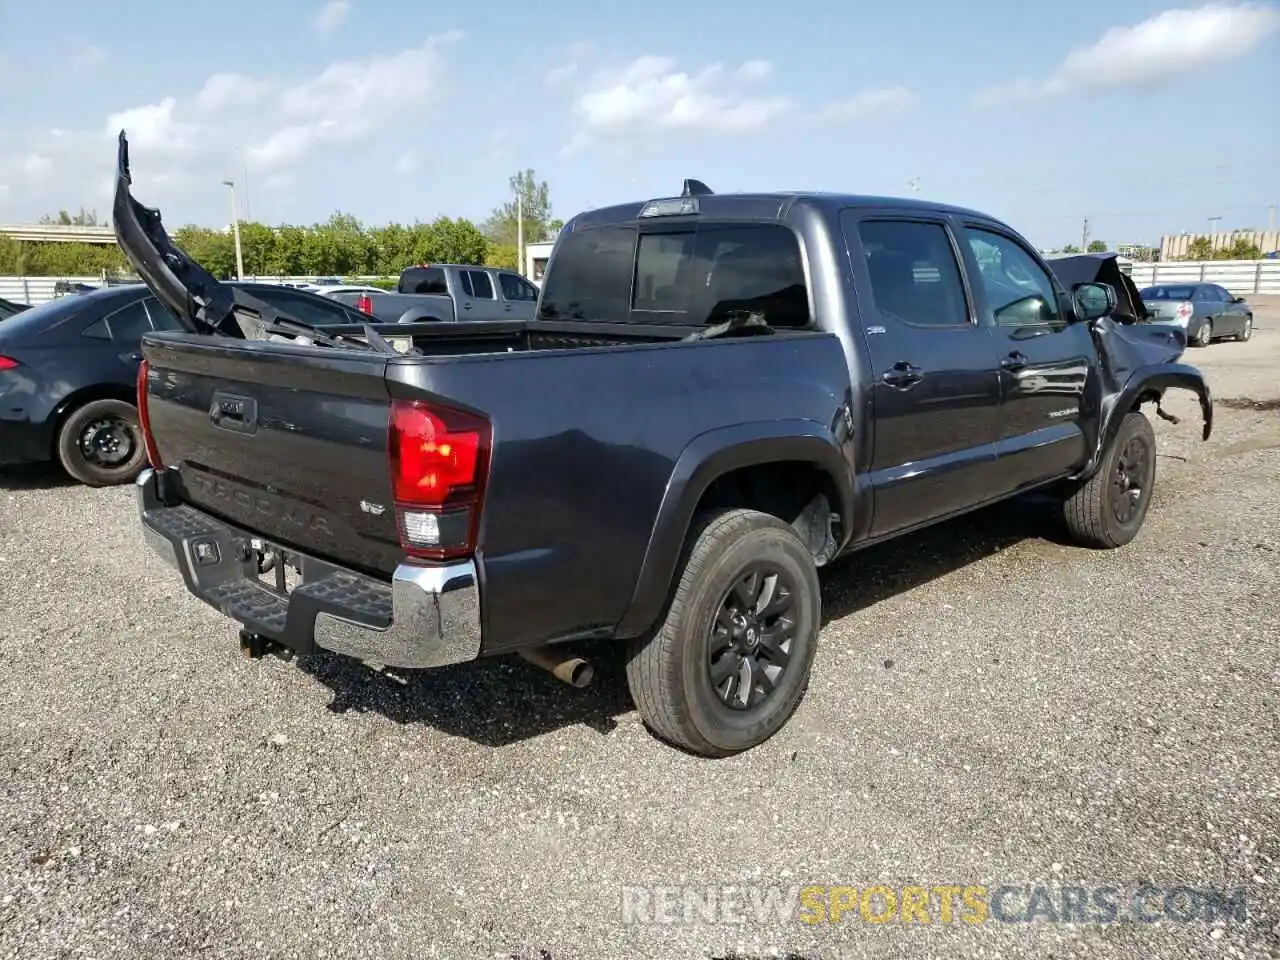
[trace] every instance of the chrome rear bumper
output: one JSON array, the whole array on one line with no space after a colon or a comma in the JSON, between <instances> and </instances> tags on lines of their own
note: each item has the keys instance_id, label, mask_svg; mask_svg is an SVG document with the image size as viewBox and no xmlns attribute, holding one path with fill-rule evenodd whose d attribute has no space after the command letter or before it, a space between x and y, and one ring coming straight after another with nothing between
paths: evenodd
<instances>
[{"instance_id":1,"label":"chrome rear bumper","mask_svg":"<svg viewBox=\"0 0 1280 960\"><path fill-rule=\"evenodd\" d=\"M470 561L439 565L401 563L389 583L283 547L291 565L299 567L298 583L285 595L260 580L252 542L259 539L253 532L234 527L189 504L164 502L161 475L147 468L136 482L137 508L147 542L158 555L181 573L189 593L255 632L304 655L322 649L378 665L405 668L431 668L475 660L481 649L480 597L476 566Z\"/></svg>"}]
</instances>

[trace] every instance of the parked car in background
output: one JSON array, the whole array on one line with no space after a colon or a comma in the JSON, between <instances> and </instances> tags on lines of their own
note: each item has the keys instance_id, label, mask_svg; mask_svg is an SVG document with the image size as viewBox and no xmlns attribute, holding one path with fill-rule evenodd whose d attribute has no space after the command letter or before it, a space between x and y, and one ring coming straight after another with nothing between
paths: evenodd
<instances>
[{"instance_id":1,"label":"parked car in background","mask_svg":"<svg viewBox=\"0 0 1280 960\"><path fill-rule=\"evenodd\" d=\"M97 487L132 481L146 461L136 410L136 384L142 333L153 330L180 330L181 326L144 285L135 283L64 296L24 311L0 324L0 465L55 461L80 482ZM276 284L232 281L229 286L245 289L269 305L316 326L362 324L370 319L333 300Z\"/></svg>"},{"instance_id":2,"label":"parked car in background","mask_svg":"<svg viewBox=\"0 0 1280 960\"><path fill-rule=\"evenodd\" d=\"M342 284L315 286L310 292L323 296L336 299L339 294L352 296L342 298L344 303L354 307L361 295L378 295L389 292L381 288L368 285Z\"/></svg>"},{"instance_id":3,"label":"parked car in background","mask_svg":"<svg viewBox=\"0 0 1280 960\"><path fill-rule=\"evenodd\" d=\"M1140 291L1142 299L1155 321L1179 326L1186 331L1188 342L1199 347L1208 346L1213 340L1229 338L1244 342L1251 338L1253 323L1253 313L1245 298L1234 295L1221 286L1205 283L1165 284L1148 287Z\"/></svg>"},{"instance_id":4,"label":"parked car in background","mask_svg":"<svg viewBox=\"0 0 1280 960\"><path fill-rule=\"evenodd\" d=\"M382 322L397 322L531 320L535 314L539 289L514 271L471 265L441 264L422 264L402 270L396 293L378 290L374 293L339 293L330 295L335 299L351 305Z\"/></svg>"},{"instance_id":5,"label":"parked car in background","mask_svg":"<svg viewBox=\"0 0 1280 960\"><path fill-rule=\"evenodd\" d=\"M0 298L0 322L26 310L30 309L30 305L16 302Z\"/></svg>"}]
</instances>

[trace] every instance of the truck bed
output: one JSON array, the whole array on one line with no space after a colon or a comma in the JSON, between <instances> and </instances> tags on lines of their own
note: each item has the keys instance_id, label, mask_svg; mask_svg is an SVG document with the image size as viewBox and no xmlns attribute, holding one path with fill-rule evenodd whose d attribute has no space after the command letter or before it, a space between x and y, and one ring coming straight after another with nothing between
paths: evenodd
<instances>
[{"instance_id":1,"label":"truck bed","mask_svg":"<svg viewBox=\"0 0 1280 960\"><path fill-rule=\"evenodd\" d=\"M658 328L590 335L534 322L478 332L463 325L413 335L428 356L393 356L369 351L167 333L144 337L150 427L178 499L292 550L387 580L403 558L388 462L388 415L392 400L416 400L482 416L492 424L492 446L475 551L485 594L486 631L503 649L614 630L631 601L659 511L682 454L699 435L761 418L826 431L846 397L832 385L848 383L845 355L836 336L809 330L757 337L680 342Z\"/></svg>"}]
</instances>

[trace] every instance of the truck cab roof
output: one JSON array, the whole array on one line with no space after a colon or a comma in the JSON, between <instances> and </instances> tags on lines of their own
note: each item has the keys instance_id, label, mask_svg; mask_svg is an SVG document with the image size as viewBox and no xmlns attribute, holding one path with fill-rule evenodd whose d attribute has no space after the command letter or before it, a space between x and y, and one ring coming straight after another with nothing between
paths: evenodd
<instances>
[{"instance_id":1,"label":"truck cab roof","mask_svg":"<svg viewBox=\"0 0 1280 960\"><path fill-rule=\"evenodd\" d=\"M697 210L693 213L676 213L654 216L661 219L774 220L782 220L787 212L799 203L828 213L848 208L890 208L906 211L930 212L988 220L990 216L979 211L953 205L908 198L815 191L774 191L754 193L708 194L689 197L656 198L613 205L581 213L570 220L563 229L569 230L639 221L647 218L641 215L647 206L680 199L696 201Z\"/></svg>"}]
</instances>

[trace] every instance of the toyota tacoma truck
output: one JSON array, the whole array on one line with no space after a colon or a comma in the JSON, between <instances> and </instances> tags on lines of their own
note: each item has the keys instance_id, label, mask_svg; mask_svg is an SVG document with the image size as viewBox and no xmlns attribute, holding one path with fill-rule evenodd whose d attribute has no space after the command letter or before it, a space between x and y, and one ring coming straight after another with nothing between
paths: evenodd
<instances>
[{"instance_id":1,"label":"toyota tacoma truck","mask_svg":"<svg viewBox=\"0 0 1280 960\"><path fill-rule=\"evenodd\" d=\"M1116 291L1100 282L1063 283L1016 230L977 211L915 200L807 193L718 195L694 180L679 195L583 212L566 224L553 250L533 321L398 325L405 352L390 347L376 324L318 331L218 281L170 242L158 213L132 198L127 144L122 133L113 221L120 245L145 281L184 323L184 331L145 334L137 400L151 466L137 481L137 505L147 541L180 573L189 591L236 622L250 651L335 652L379 667L436 668L495 655L522 654L574 683L586 674L565 643L586 640L627 643L627 680L642 719L659 738L704 757L734 754L764 742L792 717L808 685L822 618L818 570L840 556L1034 489L1058 498L1068 531L1085 547L1119 548L1135 538L1149 508L1156 475L1156 438L1143 408L1177 387L1199 395L1205 440L1213 425L1211 395L1199 371L1177 361L1186 345L1177 333L1115 318Z\"/></svg>"}]
</instances>

